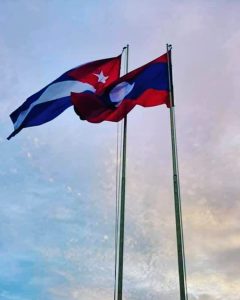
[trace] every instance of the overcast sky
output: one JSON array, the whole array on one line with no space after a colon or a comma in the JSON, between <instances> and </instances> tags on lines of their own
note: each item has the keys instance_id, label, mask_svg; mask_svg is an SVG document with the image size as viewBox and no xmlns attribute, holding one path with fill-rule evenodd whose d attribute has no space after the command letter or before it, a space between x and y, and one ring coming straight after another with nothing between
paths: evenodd
<instances>
[{"instance_id":1,"label":"overcast sky","mask_svg":"<svg viewBox=\"0 0 240 300\"><path fill-rule=\"evenodd\" d=\"M10 141L5 140L13 129L8 115L28 97L69 69L92 60L118 55L126 44L130 43L129 70L133 69L163 54L167 43L173 44L173 66L181 188L189 300L239 300L240 290L240 189L239 185L240 167L239 155L240 151L240 103L239 99L240 69L239 57L240 41L240 2L232 0L193 1L129 0L89 0L41 0L0 0L0 70L1 74L0 139L0 299L5 300L113 300L114 267L115 186L117 125L113 123L92 124L80 121L71 108L51 122L41 126L25 129ZM135 108L129 115L127 160L126 221L124 279L124 300L176 300L179 296L172 182L169 112L165 105L153 108Z\"/></svg>"}]
</instances>

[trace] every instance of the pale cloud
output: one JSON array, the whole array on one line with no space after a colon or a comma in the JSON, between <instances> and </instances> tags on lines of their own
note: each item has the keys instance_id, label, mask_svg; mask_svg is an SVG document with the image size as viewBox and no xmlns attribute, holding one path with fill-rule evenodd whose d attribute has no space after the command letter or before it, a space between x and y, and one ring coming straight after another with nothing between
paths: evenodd
<instances>
[{"instance_id":1,"label":"pale cloud","mask_svg":"<svg viewBox=\"0 0 240 300\"><path fill-rule=\"evenodd\" d=\"M231 279L231 282L224 274L218 273L210 273L206 272L203 274L194 274L190 277L189 284L189 288L190 292L199 297L203 294L212 295L210 296L214 299L221 299L226 297L227 299L231 294L231 299L237 300L239 298L240 288L240 283L239 278Z\"/></svg>"},{"instance_id":2,"label":"pale cloud","mask_svg":"<svg viewBox=\"0 0 240 300\"><path fill-rule=\"evenodd\" d=\"M113 291L110 289L93 288L93 289L80 288L78 287L71 289L64 289L60 287L58 289L54 289L50 291L56 298L57 299L64 299L69 298L73 300L83 299L94 300L102 299L111 300L113 299ZM123 300L127 300L127 298L123 297Z\"/></svg>"}]
</instances>

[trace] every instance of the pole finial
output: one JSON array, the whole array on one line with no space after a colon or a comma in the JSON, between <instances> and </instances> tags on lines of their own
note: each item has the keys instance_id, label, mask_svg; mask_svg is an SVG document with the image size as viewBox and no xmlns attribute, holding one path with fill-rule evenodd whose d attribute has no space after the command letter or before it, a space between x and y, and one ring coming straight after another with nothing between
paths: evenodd
<instances>
[{"instance_id":1,"label":"pole finial","mask_svg":"<svg viewBox=\"0 0 240 300\"><path fill-rule=\"evenodd\" d=\"M127 44L127 45L123 47L122 52L123 54L124 50L125 50L129 48L129 44Z\"/></svg>"}]
</instances>

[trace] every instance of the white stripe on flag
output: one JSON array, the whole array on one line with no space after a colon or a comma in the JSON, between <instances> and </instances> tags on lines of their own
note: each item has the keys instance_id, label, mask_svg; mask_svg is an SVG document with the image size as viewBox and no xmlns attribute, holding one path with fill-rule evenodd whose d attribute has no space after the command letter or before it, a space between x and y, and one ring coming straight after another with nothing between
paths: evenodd
<instances>
[{"instance_id":1,"label":"white stripe on flag","mask_svg":"<svg viewBox=\"0 0 240 300\"><path fill-rule=\"evenodd\" d=\"M89 91L94 92L96 91L94 87L92 85L78 81L74 81L68 80L69 81L64 81L55 83L49 86L37 100L31 104L27 110L21 112L18 117L15 123L14 124L14 130L18 129L29 113L32 109L34 107L39 104L44 103L49 101L53 101L64 97L70 96L71 92L80 93L85 91Z\"/></svg>"}]
</instances>

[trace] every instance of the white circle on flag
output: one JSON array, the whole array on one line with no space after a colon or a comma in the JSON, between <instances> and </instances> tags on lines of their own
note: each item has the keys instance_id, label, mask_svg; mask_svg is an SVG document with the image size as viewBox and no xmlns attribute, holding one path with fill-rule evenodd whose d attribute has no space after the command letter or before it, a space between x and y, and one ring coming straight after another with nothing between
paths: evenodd
<instances>
[{"instance_id":1,"label":"white circle on flag","mask_svg":"<svg viewBox=\"0 0 240 300\"><path fill-rule=\"evenodd\" d=\"M113 88L109 94L111 102L115 103L117 107L120 104L124 98L133 90L135 83L131 84L130 84L127 82L121 82Z\"/></svg>"}]
</instances>

